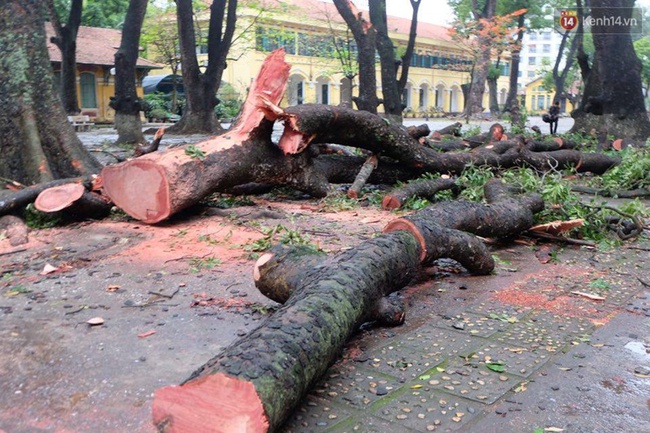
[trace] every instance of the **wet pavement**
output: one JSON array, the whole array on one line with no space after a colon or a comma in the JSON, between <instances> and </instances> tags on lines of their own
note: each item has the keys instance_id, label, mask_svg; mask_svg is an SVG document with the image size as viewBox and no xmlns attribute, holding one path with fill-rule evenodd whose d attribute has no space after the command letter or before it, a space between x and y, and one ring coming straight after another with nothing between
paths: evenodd
<instances>
[{"instance_id":1,"label":"wet pavement","mask_svg":"<svg viewBox=\"0 0 650 433\"><path fill-rule=\"evenodd\" d=\"M426 283L411 293L409 317L404 329L374 330L356 338L342 360L334 366L288 423L285 432L505 432L650 432L650 257L647 241L644 250L622 249L609 254L568 248L559 253L558 263L540 264L531 248L516 247L494 252L508 264L489 277L448 276L441 281ZM466 298L469 293L477 297L471 301Z\"/></svg>"}]
</instances>

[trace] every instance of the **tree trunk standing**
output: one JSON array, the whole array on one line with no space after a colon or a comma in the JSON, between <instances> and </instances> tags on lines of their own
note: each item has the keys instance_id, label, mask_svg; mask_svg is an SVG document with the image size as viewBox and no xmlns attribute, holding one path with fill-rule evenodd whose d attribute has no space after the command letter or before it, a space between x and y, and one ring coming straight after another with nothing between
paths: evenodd
<instances>
[{"instance_id":1,"label":"tree trunk standing","mask_svg":"<svg viewBox=\"0 0 650 433\"><path fill-rule=\"evenodd\" d=\"M497 62L495 67L490 67L487 78L489 99L489 109L491 114L496 117L499 115L500 111L498 100L498 85L497 81L501 74L500 73L499 64L500 66L500 57Z\"/></svg>"},{"instance_id":2,"label":"tree trunk standing","mask_svg":"<svg viewBox=\"0 0 650 433\"><path fill-rule=\"evenodd\" d=\"M61 25L59 17L54 6L54 0L47 0L46 5L49 11L50 19L56 36L51 38L51 42L55 44L61 51L62 57L60 76L61 82L61 98L65 112L70 115L78 114L80 110L77 98L76 65L76 43L77 35L81 20L83 4L83 0L72 0L70 6L70 10L67 22L65 26Z\"/></svg>"},{"instance_id":3,"label":"tree trunk standing","mask_svg":"<svg viewBox=\"0 0 650 433\"><path fill-rule=\"evenodd\" d=\"M633 0L593 0L592 5L592 15L594 23L592 30L595 50L594 59L580 107L572 113L575 122L573 131L588 131L594 128L598 130L605 128L609 134L641 141L645 141L650 134L650 124L644 103L640 73L641 64L635 53L629 29L623 29L619 26L607 25L612 16L620 16L623 20L631 18Z\"/></svg>"},{"instance_id":4,"label":"tree trunk standing","mask_svg":"<svg viewBox=\"0 0 650 433\"><path fill-rule=\"evenodd\" d=\"M519 68L521 57L521 50L522 42L525 31L525 14L518 15L518 29L516 42L511 52L511 66L509 78L509 87L504 108L504 112L511 112L516 103L518 112L519 109L518 96L518 82Z\"/></svg>"},{"instance_id":5,"label":"tree trunk standing","mask_svg":"<svg viewBox=\"0 0 650 433\"><path fill-rule=\"evenodd\" d=\"M483 98L485 91L485 85L488 75L491 62L491 38L487 36L479 36L477 42L483 49L477 58L475 66L473 70L472 78L467 95L463 116L469 118L476 115L480 115L484 111L483 102Z\"/></svg>"},{"instance_id":6,"label":"tree trunk standing","mask_svg":"<svg viewBox=\"0 0 650 433\"><path fill-rule=\"evenodd\" d=\"M210 16L208 36L208 64L204 73L200 71L196 55L196 39L194 27L194 14L191 0L176 0L178 25L182 63L182 73L186 99L186 104L180 121L168 129L168 133L211 133L222 129L213 108L219 103L216 93L221 83L223 71L226 67L226 57L230 48L235 29L236 19L237 0L215 0L210 7Z\"/></svg>"},{"instance_id":7,"label":"tree trunk standing","mask_svg":"<svg viewBox=\"0 0 650 433\"><path fill-rule=\"evenodd\" d=\"M44 29L44 12L42 2L35 0L9 0L0 10L0 44L3 48L3 54L0 58L0 66L5 76L0 82L0 105L5 108L0 112L0 177L28 184L59 178L74 177L98 172L102 167L85 149L67 120L58 94L55 90L53 76L46 45L46 37Z\"/></svg>"},{"instance_id":8,"label":"tree trunk standing","mask_svg":"<svg viewBox=\"0 0 650 433\"><path fill-rule=\"evenodd\" d=\"M367 20L363 18L362 13L348 0L332 0L335 6L353 34L358 49L359 81L359 94L355 101L358 109L376 114L377 113L378 99L376 89L377 85L375 65L375 46L376 32L372 25Z\"/></svg>"},{"instance_id":9,"label":"tree trunk standing","mask_svg":"<svg viewBox=\"0 0 650 433\"><path fill-rule=\"evenodd\" d=\"M400 124L402 123L402 112L404 108L404 104L402 96L398 89L398 84L396 78L398 66L394 50L393 43L388 34L386 10L385 0L369 1L369 12L372 25L376 31L376 47L380 62L380 71L383 103L385 116L390 120Z\"/></svg>"},{"instance_id":10,"label":"tree trunk standing","mask_svg":"<svg viewBox=\"0 0 650 433\"><path fill-rule=\"evenodd\" d=\"M485 0L485 2L480 10L476 2L472 2L472 13L475 19L478 23L477 27L478 31L477 44L480 50L472 69L471 81L468 92L463 115L468 119L473 116L481 114L484 110L483 103L483 98L485 90L485 84L488 76L491 63L492 45L492 39L490 35L484 32L486 24L482 21L490 20L495 15L496 5L496 0Z\"/></svg>"},{"instance_id":11,"label":"tree trunk standing","mask_svg":"<svg viewBox=\"0 0 650 433\"><path fill-rule=\"evenodd\" d=\"M492 116L498 117L500 113L500 110L498 102L498 87L497 78L492 77L488 77L487 82L488 86L489 100L489 109Z\"/></svg>"},{"instance_id":12,"label":"tree trunk standing","mask_svg":"<svg viewBox=\"0 0 650 433\"><path fill-rule=\"evenodd\" d=\"M386 9L386 4L385 0L369 2L369 10L371 22L377 33L376 45L380 60L380 66L384 111L387 117L397 123L402 123L402 113L404 108L403 92L407 82L409 68L417 34L417 14L419 9L420 1L411 0L413 11L406 53L401 57L401 73L398 80L397 75L398 67L393 42L390 38L388 32Z\"/></svg>"},{"instance_id":13,"label":"tree trunk standing","mask_svg":"<svg viewBox=\"0 0 650 433\"><path fill-rule=\"evenodd\" d=\"M560 73L560 66L567 41L570 34L569 30L564 32L559 49L559 53L556 59L552 72L553 79L556 90L553 103L559 101L562 96L564 96L564 85L565 87L567 77L574 63L577 49L582 40L583 30L582 19L583 21L582 8L577 9L577 17L579 24L578 30L571 41L569 49L566 55L566 59L562 70Z\"/></svg>"},{"instance_id":14,"label":"tree trunk standing","mask_svg":"<svg viewBox=\"0 0 650 433\"><path fill-rule=\"evenodd\" d=\"M117 143L144 143L140 113L143 108L142 100L136 94L136 64L139 52L139 41L148 0L130 0L122 32L121 46L115 54L115 66L116 70L115 81L115 96L111 98L110 105L115 111L115 127L118 133Z\"/></svg>"}]
</instances>

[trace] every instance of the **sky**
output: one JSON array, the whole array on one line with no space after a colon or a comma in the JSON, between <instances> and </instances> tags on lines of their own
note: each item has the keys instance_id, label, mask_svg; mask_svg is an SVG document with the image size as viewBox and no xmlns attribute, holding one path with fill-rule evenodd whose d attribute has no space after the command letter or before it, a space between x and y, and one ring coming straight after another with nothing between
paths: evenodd
<instances>
[{"instance_id":1,"label":"sky","mask_svg":"<svg viewBox=\"0 0 650 433\"><path fill-rule=\"evenodd\" d=\"M421 21L441 25L450 25L453 20L453 13L446 0L421 0L418 15L418 20ZM411 18L412 14L412 7L409 0L386 0L387 6L387 14L405 18ZM353 0L358 7L367 9L367 0Z\"/></svg>"},{"instance_id":2,"label":"sky","mask_svg":"<svg viewBox=\"0 0 650 433\"><path fill-rule=\"evenodd\" d=\"M453 13L446 0L421 0L418 16L419 21L427 22L440 25L451 25L454 18ZM412 8L409 0L386 0L387 6L387 11L388 15L410 18L412 14ZM650 0L636 0L635 7L642 7L650 11ZM367 9L367 0L353 0L358 7ZM549 0L547 4L553 5L553 0Z\"/></svg>"}]
</instances>

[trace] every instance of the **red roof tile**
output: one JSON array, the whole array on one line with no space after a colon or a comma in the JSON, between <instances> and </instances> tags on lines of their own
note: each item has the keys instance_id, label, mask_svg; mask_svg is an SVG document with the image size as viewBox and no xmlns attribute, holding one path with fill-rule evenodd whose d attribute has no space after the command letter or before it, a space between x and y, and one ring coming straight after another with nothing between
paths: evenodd
<instances>
[{"instance_id":1,"label":"red roof tile","mask_svg":"<svg viewBox=\"0 0 650 433\"><path fill-rule=\"evenodd\" d=\"M342 23L344 22L334 4L325 2L318 0L285 0L285 2L301 9L309 18L322 20L329 16L332 21ZM418 37L430 38L438 40L451 41L451 38L448 33L448 27L443 26L420 21L418 21L417 32ZM387 18L389 31L396 32L407 36L410 30L411 19L389 16ZM367 11L364 11L367 19Z\"/></svg>"},{"instance_id":2,"label":"red roof tile","mask_svg":"<svg viewBox=\"0 0 650 433\"><path fill-rule=\"evenodd\" d=\"M115 53L119 47L121 40L121 31L112 29L80 26L77 38L76 62L79 64L113 66ZM50 23L46 23L47 44L50 60L53 62L61 62L61 53L58 47L54 43L50 42L50 38L55 35L53 28ZM161 68L162 66L154 62L142 58L138 58L137 67L150 69L155 68Z\"/></svg>"}]
</instances>

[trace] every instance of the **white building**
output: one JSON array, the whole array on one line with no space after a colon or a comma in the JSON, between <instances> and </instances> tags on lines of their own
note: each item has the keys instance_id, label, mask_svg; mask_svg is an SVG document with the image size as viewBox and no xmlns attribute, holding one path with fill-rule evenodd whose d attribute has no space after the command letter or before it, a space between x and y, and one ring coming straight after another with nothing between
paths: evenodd
<instances>
[{"instance_id":1,"label":"white building","mask_svg":"<svg viewBox=\"0 0 650 433\"><path fill-rule=\"evenodd\" d=\"M553 29L549 28L536 31L528 32L524 35L520 57L519 74L519 78L518 82L519 92L523 92L523 86L541 76L539 72L546 60L552 66L554 65L559 49L562 38L560 34Z\"/></svg>"}]
</instances>

